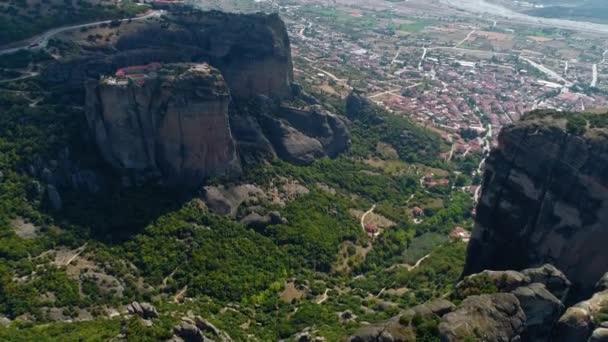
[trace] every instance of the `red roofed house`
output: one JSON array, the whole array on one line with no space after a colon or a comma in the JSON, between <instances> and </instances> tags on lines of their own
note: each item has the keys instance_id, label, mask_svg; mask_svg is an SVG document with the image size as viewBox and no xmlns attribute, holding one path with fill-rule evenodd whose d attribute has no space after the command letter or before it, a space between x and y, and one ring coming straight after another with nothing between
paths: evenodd
<instances>
[{"instance_id":1,"label":"red roofed house","mask_svg":"<svg viewBox=\"0 0 608 342\"><path fill-rule=\"evenodd\" d=\"M372 223L367 223L365 226L365 230L370 238L375 236L378 232L378 230L377 226Z\"/></svg>"},{"instance_id":2,"label":"red roofed house","mask_svg":"<svg viewBox=\"0 0 608 342\"><path fill-rule=\"evenodd\" d=\"M121 68L116 71L115 76L123 76L123 77L128 75L146 73L157 69L163 66L159 63L149 63L151 64L144 65L132 66Z\"/></svg>"},{"instance_id":3,"label":"red roofed house","mask_svg":"<svg viewBox=\"0 0 608 342\"><path fill-rule=\"evenodd\" d=\"M462 227L456 226L452 231L449 236L453 239L459 239L465 242L469 242L471 234L466 230Z\"/></svg>"}]
</instances>

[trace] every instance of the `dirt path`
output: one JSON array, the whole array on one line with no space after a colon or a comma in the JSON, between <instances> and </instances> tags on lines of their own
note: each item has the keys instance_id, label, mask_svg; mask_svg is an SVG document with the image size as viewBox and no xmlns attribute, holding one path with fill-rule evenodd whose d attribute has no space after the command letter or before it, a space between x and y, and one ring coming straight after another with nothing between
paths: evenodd
<instances>
[{"instance_id":1,"label":"dirt path","mask_svg":"<svg viewBox=\"0 0 608 342\"><path fill-rule=\"evenodd\" d=\"M370 209L363 214L360 220L360 224L363 231L365 231L365 218L375 210L376 204L374 204Z\"/></svg>"},{"instance_id":2,"label":"dirt path","mask_svg":"<svg viewBox=\"0 0 608 342\"><path fill-rule=\"evenodd\" d=\"M85 243L85 244L75 250L75 254L68 259L64 264L64 266L67 266L72 262L86 249L87 243Z\"/></svg>"},{"instance_id":3,"label":"dirt path","mask_svg":"<svg viewBox=\"0 0 608 342\"><path fill-rule=\"evenodd\" d=\"M422 262L431 256L431 253L429 253L421 258L412 266L406 265L410 267L407 267L408 271L411 271L419 267Z\"/></svg>"},{"instance_id":4,"label":"dirt path","mask_svg":"<svg viewBox=\"0 0 608 342\"><path fill-rule=\"evenodd\" d=\"M477 31L475 30L471 30L473 31L469 32L467 36L461 41L456 45L455 44L454 48L457 48L464 43L469 40L472 35Z\"/></svg>"},{"instance_id":5,"label":"dirt path","mask_svg":"<svg viewBox=\"0 0 608 342\"><path fill-rule=\"evenodd\" d=\"M316 300L316 304L321 304L326 301L329 297L328 298L328 293L329 289L326 289L324 293L320 297L320 298Z\"/></svg>"},{"instance_id":6,"label":"dirt path","mask_svg":"<svg viewBox=\"0 0 608 342\"><path fill-rule=\"evenodd\" d=\"M174 297L174 301L175 303L179 303L182 298L185 294L188 288L187 284L186 286L179 291Z\"/></svg>"},{"instance_id":7,"label":"dirt path","mask_svg":"<svg viewBox=\"0 0 608 342\"><path fill-rule=\"evenodd\" d=\"M176 272L178 268L175 268L173 271L162 280L162 286L165 287L167 286L167 281L171 278L173 277Z\"/></svg>"}]
</instances>

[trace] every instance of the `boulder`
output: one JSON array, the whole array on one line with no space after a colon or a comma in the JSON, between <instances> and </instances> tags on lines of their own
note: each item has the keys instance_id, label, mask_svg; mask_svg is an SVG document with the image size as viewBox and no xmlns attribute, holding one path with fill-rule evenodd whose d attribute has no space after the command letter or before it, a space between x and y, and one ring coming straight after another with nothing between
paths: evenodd
<instances>
[{"instance_id":1,"label":"boulder","mask_svg":"<svg viewBox=\"0 0 608 342\"><path fill-rule=\"evenodd\" d=\"M447 300L443 299L437 299L415 306L405 311L401 316L411 318L417 315L424 317L429 317L436 316L441 317L448 313L452 312L456 307L453 303Z\"/></svg>"},{"instance_id":2,"label":"boulder","mask_svg":"<svg viewBox=\"0 0 608 342\"><path fill-rule=\"evenodd\" d=\"M602 278L596 283L595 287L595 291L598 292L604 291L608 290L608 273L607 273L602 276Z\"/></svg>"},{"instance_id":3,"label":"boulder","mask_svg":"<svg viewBox=\"0 0 608 342\"><path fill-rule=\"evenodd\" d=\"M194 317L194 322L197 328L204 334L209 334L215 337L221 342L231 342L232 340L229 335L225 332L219 329L209 321L199 316Z\"/></svg>"},{"instance_id":4,"label":"boulder","mask_svg":"<svg viewBox=\"0 0 608 342\"><path fill-rule=\"evenodd\" d=\"M484 270L484 271L466 277L456 285L456 292L462 292L471 287L478 286L478 282L488 280L496 287L499 292L510 292L521 286L524 286L531 283L531 279L523 273L511 270L503 271L496 271Z\"/></svg>"},{"instance_id":5,"label":"boulder","mask_svg":"<svg viewBox=\"0 0 608 342\"><path fill-rule=\"evenodd\" d=\"M137 315L145 319L156 318L159 316L156 308L152 304L148 303L140 303L135 301L130 304L126 306L129 313L133 315Z\"/></svg>"},{"instance_id":6,"label":"boulder","mask_svg":"<svg viewBox=\"0 0 608 342\"><path fill-rule=\"evenodd\" d=\"M243 202L263 199L266 195L262 189L252 184L243 184L241 185L229 186L227 187L222 185L218 186L208 186L203 189L203 200L210 210L216 214L223 215L229 215L235 217L239 208Z\"/></svg>"},{"instance_id":7,"label":"boulder","mask_svg":"<svg viewBox=\"0 0 608 342\"><path fill-rule=\"evenodd\" d=\"M553 330L552 335L552 341L557 342L586 341L592 332L592 317L588 311L579 307L571 307L567 309L565 314L560 317Z\"/></svg>"},{"instance_id":8,"label":"boulder","mask_svg":"<svg viewBox=\"0 0 608 342\"><path fill-rule=\"evenodd\" d=\"M578 303L567 309L564 315L562 315L557 323L553 332L553 340L558 342L575 341L586 341L592 333L597 322L602 328L605 323L602 318L608 311L608 290L596 293L589 299Z\"/></svg>"},{"instance_id":9,"label":"boulder","mask_svg":"<svg viewBox=\"0 0 608 342\"><path fill-rule=\"evenodd\" d=\"M466 339L474 339L486 341L504 342L515 341L519 339L524 330L525 326L526 317L517 298L514 294L500 293L495 294L474 296L466 298L456 310L443 316L439 326L440 340L445 342L448 341L463 341Z\"/></svg>"},{"instance_id":10,"label":"boulder","mask_svg":"<svg viewBox=\"0 0 608 342\"><path fill-rule=\"evenodd\" d=\"M182 322L182 323L174 327L173 330L174 334L181 339L186 342L201 342L205 341L205 342L209 341L193 323L186 322Z\"/></svg>"},{"instance_id":11,"label":"boulder","mask_svg":"<svg viewBox=\"0 0 608 342\"><path fill-rule=\"evenodd\" d=\"M589 342L608 342L608 329L606 328L599 328L594 330L590 338L589 337Z\"/></svg>"},{"instance_id":12,"label":"boulder","mask_svg":"<svg viewBox=\"0 0 608 342\"><path fill-rule=\"evenodd\" d=\"M526 276L529 277L532 283L540 283L545 285L546 289L563 302L564 302L568 294L571 284L571 283L563 273L552 265L546 264L536 268L525 269L521 272Z\"/></svg>"},{"instance_id":13,"label":"boulder","mask_svg":"<svg viewBox=\"0 0 608 342\"><path fill-rule=\"evenodd\" d=\"M267 134L268 139L272 144L276 152L278 157L288 162L300 165L306 165L310 164L319 158L325 156L325 152L321 143L316 139L306 135L293 127L286 121L274 117L264 116L261 122Z\"/></svg>"},{"instance_id":14,"label":"boulder","mask_svg":"<svg viewBox=\"0 0 608 342\"><path fill-rule=\"evenodd\" d=\"M353 335L348 338L348 342L407 342L415 340L415 336L411 330L406 328L399 323L398 318L392 318L392 319L382 322L364 326L357 330Z\"/></svg>"},{"instance_id":15,"label":"boulder","mask_svg":"<svg viewBox=\"0 0 608 342\"><path fill-rule=\"evenodd\" d=\"M518 299L526 317L525 326L525 331L522 336L523 341L546 341L550 334L553 326L563 312L564 306L561 301L545 288L545 285L538 283L533 284L515 289L512 293Z\"/></svg>"}]
</instances>

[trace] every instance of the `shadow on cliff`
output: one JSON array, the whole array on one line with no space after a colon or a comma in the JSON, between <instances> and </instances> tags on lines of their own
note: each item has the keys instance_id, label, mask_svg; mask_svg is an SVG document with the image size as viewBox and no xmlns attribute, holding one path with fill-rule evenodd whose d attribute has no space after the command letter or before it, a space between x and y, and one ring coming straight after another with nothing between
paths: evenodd
<instances>
[{"instance_id":1,"label":"shadow on cliff","mask_svg":"<svg viewBox=\"0 0 608 342\"><path fill-rule=\"evenodd\" d=\"M122 188L117 185L104 189L97 194L85 193L78 191L74 191L64 194L64 207L62 211L54 214L55 219L64 226L70 226L79 231L86 237L108 244L117 244L130 239L135 235L144 231L145 227L152 223L158 218L170 212L176 211L196 195L190 192L169 189L156 185L149 185L133 188Z\"/></svg>"},{"instance_id":2,"label":"shadow on cliff","mask_svg":"<svg viewBox=\"0 0 608 342\"><path fill-rule=\"evenodd\" d=\"M66 147L70 152L69 162L58 162L68 171L61 177L67 180L55 184L61 194L62 210L53 210L49 202L42 209L54 218L56 224L71 231L77 237L97 240L107 244L115 244L123 242L144 231L145 227L167 213L175 211L198 194L195 190L172 189L152 183L128 187L123 186L120 176L104 161L88 133L84 115L71 119L69 123L61 122L69 141ZM94 174L91 187L88 177L77 186L71 185L78 176L84 173ZM79 105L74 99L81 99L75 94L73 99L66 100ZM95 192L89 189L96 188Z\"/></svg>"}]
</instances>

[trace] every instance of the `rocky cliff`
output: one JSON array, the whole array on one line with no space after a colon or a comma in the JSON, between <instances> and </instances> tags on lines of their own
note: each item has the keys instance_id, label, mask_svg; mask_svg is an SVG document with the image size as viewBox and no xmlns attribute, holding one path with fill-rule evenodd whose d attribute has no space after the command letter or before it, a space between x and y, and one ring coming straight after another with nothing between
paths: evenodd
<instances>
[{"instance_id":1,"label":"rocky cliff","mask_svg":"<svg viewBox=\"0 0 608 342\"><path fill-rule=\"evenodd\" d=\"M565 273L578 291L588 293L608 268L608 151L608 135L603 124L606 115L591 116L548 112L532 112L517 123L503 128L499 137L499 143L486 160L481 196L477 209L476 227L469 245L464 275L486 270L520 269L549 262Z\"/></svg>"},{"instance_id":2,"label":"rocky cliff","mask_svg":"<svg viewBox=\"0 0 608 342\"><path fill-rule=\"evenodd\" d=\"M127 24L107 46L52 65L43 72L47 82L79 85L86 81L86 108L88 125L104 159L121 172L136 175L139 180L161 176L166 182L186 185L199 184L206 177L238 171L240 162L249 163L277 157L296 164L309 164L318 158L326 156L334 157L348 147L350 139L345 119L328 112L293 82L290 42L284 24L277 14L234 14L190 10L167 14L163 18ZM288 103L299 103L297 108Z\"/></svg>"},{"instance_id":3,"label":"rocky cliff","mask_svg":"<svg viewBox=\"0 0 608 342\"><path fill-rule=\"evenodd\" d=\"M104 77L100 81L92 80L87 83L86 112L88 124L104 159L115 168L126 174L146 175L153 177L160 175L167 183L188 185L200 183L206 177L239 170L239 162L229 124L228 112L230 101L230 93L220 71L205 64L178 64L163 66L158 70L134 73L130 75Z\"/></svg>"},{"instance_id":4,"label":"rocky cliff","mask_svg":"<svg viewBox=\"0 0 608 342\"><path fill-rule=\"evenodd\" d=\"M190 10L182 12L168 13L162 18L124 24L113 33L118 39L109 41L102 49L98 47L94 49L84 46L78 56L70 57L52 64L43 71L43 78L50 82L79 87L86 78L95 78L125 66L146 64L152 62L171 63L180 62L207 63L221 71L234 99L245 99L261 94L275 98L285 98L291 96L291 84L293 80L293 71L289 38L284 23L277 14L242 14Z\"/></svg>"}]
</instances>

